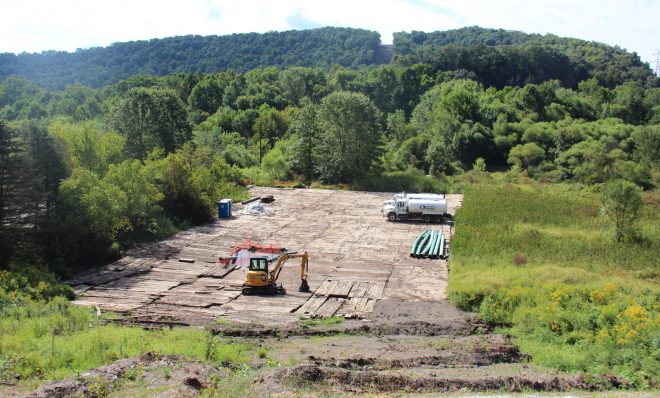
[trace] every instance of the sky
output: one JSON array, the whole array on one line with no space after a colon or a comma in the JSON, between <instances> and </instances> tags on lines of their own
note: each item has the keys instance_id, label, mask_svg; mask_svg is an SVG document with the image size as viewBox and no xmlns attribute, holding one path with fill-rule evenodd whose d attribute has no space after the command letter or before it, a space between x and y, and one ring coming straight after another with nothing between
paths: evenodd
<instances>
[{"instance_id":1,"label":"sky","mask_svg":"<svg viewBox=\"0 0 660 398\"><path fill-rule=\"evenodd\" d=\"M38 52L46 50L74 51L79 48L105 46L118 42L192 34L203 35L275 31L333 26L360 28L379 31L383 43L392 43L392 32L418 30L427 32L473 26L518 30L528 33L552 33L557 35L597 41L618 46L635 52L655 70L656 52L660 51L660 0L322 0L179 0L8 0L2 7L2 22L0 26L0 52Z\"/></svg>"}]
</instances>

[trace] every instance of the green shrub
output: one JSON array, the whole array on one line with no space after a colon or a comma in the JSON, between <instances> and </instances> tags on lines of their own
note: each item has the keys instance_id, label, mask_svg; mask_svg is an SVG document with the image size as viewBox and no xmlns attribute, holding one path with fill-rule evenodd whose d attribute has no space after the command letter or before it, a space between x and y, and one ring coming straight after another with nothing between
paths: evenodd
<instances>
[{"instance_id":1,"label":"green shrub","mask_svg":"<svg viewBox=\"0 0 660 398\"><path fill-rule=\"evenodd\" d=\"M449 292L450 300L460 308L480 313L483 319L492 324L505 326L504 330L513 336L523 351L529 353L535 362L565 370L580 370L595 373L614 373L628 380L632 386L643 386L651 380L657 380L659 369L657 358L660 332L658 297L660 292L651 275L656 275L657 254L660 247L660 215L655 202L650 201L638 220L638 227L649 239L644 243L617 244L609 235L610 225L608 220L599 214L600 202L597 194L572 185L502 184L482 182L478 184L466 184L464 202L455 219L456 235L453 239Z\"/></svg>"},{"instance_id":2,"label":"green shrub","mask_svg":"<svg viewBox=\"0 0 660 398\"><path fill-rule=\"evenodd\" d=\"M407 171L389 172L383 173L382 175L365 178L354 181L351 185L351 189L363 191L382 192L398 192L402 191L411 192L447 192L451 187L451 181L446 178L438 178L424 175L420 170L412 169Z\"/></svg>"}]
</instances>

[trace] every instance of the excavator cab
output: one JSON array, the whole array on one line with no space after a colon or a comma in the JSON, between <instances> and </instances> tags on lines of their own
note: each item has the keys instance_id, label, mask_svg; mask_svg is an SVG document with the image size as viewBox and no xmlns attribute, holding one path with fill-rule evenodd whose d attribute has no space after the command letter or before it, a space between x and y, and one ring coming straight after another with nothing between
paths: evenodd
<instances>
[{"instance_id":1,"label":"excavator cab","mask_svg":"<svg viewBox=\"0 0 660 398\"><path fill-rule=\"evenodd\" d=\"M247 295L252 294L285 294L285 289L276 283L284 264L291 258L301 258L301 285L298 291L305 292L309 292L309 286L307 282L308 264L308 254L305 252L301 254L289 253L285 253L280 256L274 268L269 273L269 264L271 260L267 257L254 257L250 259L250 262L243 286L242 292Z\"/></svg>"},{"instance_id":2,"label":"excavator cab","mask_svg":"<svg viewBox=\"0 0 660 398\"><path fill-rule=\"evenodd\" d=\"M250 262L246 276L245 286L248 286L258 288L266 288L269 284L269 276L268 269L269 259L266 257L253 257L255 258L250 258Z\"/></svg>"}]
</instances>

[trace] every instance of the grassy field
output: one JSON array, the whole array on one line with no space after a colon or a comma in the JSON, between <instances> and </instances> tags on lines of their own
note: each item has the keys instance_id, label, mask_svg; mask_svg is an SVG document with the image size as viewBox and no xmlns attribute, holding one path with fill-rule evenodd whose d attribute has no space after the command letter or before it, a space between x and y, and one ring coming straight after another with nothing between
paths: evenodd
<instances>
[{"instance_id":1,"label":"grassy field","mask_svg":"<svg viewBox=\"0 0 660 398\"><path fill-rule=\"evenodd\" d=\"M255 348L244 344L235 344L226 339L214 336L202 329L182 328L155 330L145 330L141 328L99 324L93 310L72 305L64 298L58 297L47 303L36 301L4 306L0 326L0 381L43 380L59 379L124 358L132 357L147 352L184 355L190 358L233 367L240 367L248 363Z\"/></svg>"},{"instance_id":2,"label":"grassy field","mask_svg":"<svg viewBox=\"0 0 660 398\"><path fill-rule=\"evenodd\" d=\"M601 214L599 197L593 190L571 185L544 185L532 182L517 184L491 181L464 184L464 203L455 220L456 235L453 241L449 289L450 300L462 309L478 312L488 322L499 326L513 337L522 350L532 355L533 362L561 369L618 375L638 387L644 387L657 380L660 366L660 288L658 284L660 273L660 219L658 192L646 193L643 214L639 224L642 240L634 243L615 243L612 226Z\"/></svg>"}]
</instances>

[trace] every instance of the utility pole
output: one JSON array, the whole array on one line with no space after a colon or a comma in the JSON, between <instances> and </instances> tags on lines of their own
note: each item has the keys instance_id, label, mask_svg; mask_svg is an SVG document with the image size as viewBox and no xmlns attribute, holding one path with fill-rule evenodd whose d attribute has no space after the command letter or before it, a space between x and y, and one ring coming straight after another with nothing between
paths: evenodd
<instances>
[{"instance_id":1,"label":"utility pole","mask_svg":"<svg viewBox=\"0 0 660 398\"><path fill-rule=\"evenodd\" d=\"M660 76L660 50L656 49L656 53L654 55L656 56L655 65L655 72L656 76Z\"/></svg>"}]
</instances>

